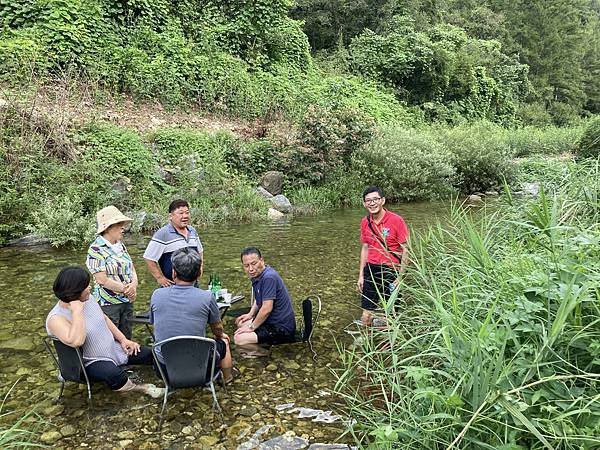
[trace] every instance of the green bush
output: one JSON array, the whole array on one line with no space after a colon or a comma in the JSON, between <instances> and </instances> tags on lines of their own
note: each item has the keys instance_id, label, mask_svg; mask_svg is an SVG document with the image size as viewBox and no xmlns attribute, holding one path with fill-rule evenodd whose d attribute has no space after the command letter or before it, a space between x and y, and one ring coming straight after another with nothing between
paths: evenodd
<instances>
[{"instance_id":1,"label":"green bush","mask_svg":"<svg viewBox=\"0 0 600 450\"><path fill-rule=\"evenodd\" d=\"M570 154L574 153L577 148L577 144L582 133L582 127L566 127L546 126L542 128L529 126L520 128L500 131L494 134L501 135L515 157L521 157L536 154L553 155L565 153Z\"/></svg>"},{"instance_id":2,"label":"green bush","mask_svg":"<svg viewBox=\"0 0 600 450\"><path fill-rule=\"evenodd\" d=\"M35 38L30 30L24 31L19 30L14 32L6 32L1 35L0 42L0 67L2 67L0 74L0 80L4 82L15 83L24 83L29 81L35 76L39 74L43 74L47 71L49 64L45 54L45 50L41 44Z\"/></svg>"},{"instance_id":3,"label":"green bush","mask_svg":"<svg viewBox=\"0 0 600 450\"><path fill-rule=\"evenodd\" d=\"M48 238L54 247L68 244L73 245L81 244L83 242L90 242L93 238L95 230L95 214L82 214L83 208L80 198L75 197L62 196L58 198L41 198L38 206L32 214L32 223L27 227L30 231L38 235Z\"/></svg>"},{"instance_id":4,"label":"green bush","mask_svg":"<svg viewBox=\"0 0 600 450\"><path fill-rule=\"evenodd\" d=\"M293 153L290 163L297 172L305 173L306 179L312 182L317 182L323 179L326 173L336 168L343 168L349 166L352 154L370 141L374 131L374 120L357 110L346 108L335 109L331 110L315 106L309 108L305 115L301 124L298 138L306 151Z\"/></svg>"},{"instance_id":5,"label":"green bush","mask_svg":"<svg viewBox=\"0 0 600 450\"><path fill-rule=\"evenodd\" d=\"M455 170L452 164L452 155L448 149L433 136L415 129L402 129L389 126L383 127L367 147L356 154L353 167L361 173L364 180L368 180L368 184L376 184L383 188L389 200L398 201L429 200L446 197L453 193L456 176Z\"/></svg>"},{"instance_id":6,"label":"green bush","mask_svg":"<svg viewBox=\"0 0 600 450\"><path fill-rule=\"evenodd\" d=\"M578 146L576 154L578 158L597 158L600 154L600 116L598 116L589 122L578 143Z\"/></svg>"},{"instance_id":7,"label":"green bush","mask_svg":"<svg viewBox=\"0 0 600 450\"><path fill-rule=\"evenodd\" d=\"M512 159L513 155L509 146L502 137L504 132L499 126L486 122L481 122L471 125L465 125L452 128L441 127L430 131L436 135L439 142L453 153L453 163L457 174L456 185L462 193L468 194L479 191L483 192L490 189L499 189L505 181L512 182L516 173Z\"/></svg>"}]
</instances>

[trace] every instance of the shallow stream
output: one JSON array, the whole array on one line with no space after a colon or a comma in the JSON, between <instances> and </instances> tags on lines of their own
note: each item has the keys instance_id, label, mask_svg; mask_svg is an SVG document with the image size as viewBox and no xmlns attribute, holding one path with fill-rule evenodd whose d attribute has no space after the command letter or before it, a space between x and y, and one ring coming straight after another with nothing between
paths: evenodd
<instances>
[{"instance_id":1,"label":"shallow stream","mask_svg":"<svg viewBox=\"0 0 600 450\"><path fill-rule=\"evenodd\" d=\"M205 249L205 273L201 281L204 286L210 274L218 274L224 287L236 294L246 294L246 299L240 307L249 305L249 283L239 263L239 252L245 245L256 245L262 250L265 261L282 275L290 291L297 311L302 300L309 294L318 294L323 302L323 312L313 338L318 357L315 363L306 344L275 346L269 358L242 359L234 354L240 373L226 391L219 387L217 394L224 413L222 418L213 411L210 392L196 389L183 390L171 395L162 436L156 433L160 401L137 395L117 395L98 383L93 386L93 411L87 409L85 387L67 383L63 400L55 405L51 400L59 393L55 369L42 344L46 314L56 302L52 293L52 283L59 270L66 265L84 263L86 249L18 248L0 248L0 290L4 299L0 314L0 395L4 396L13 387L1 412L17 411L14 415L4 416L1 421L13 420L32 408L46 420L44 440L56 448L180 448L251 449L263 441L263 448L302 448L315 443L352 443L351 437L342 435L345 418L328 423L333 415L342 415L342 404L331 391L335 381L332 370L339 367L335 341L349 339L343 330L360 315L355 287L359 250L359 223L364 211L359 209L346 209L309 217L302 217L280 222L212 227L198 230ZM136 311L147 310L150 293L157 287L143 263L142 255L149 237L127 235L125 241L133 257L140 280ZM447 205L424 203L393 206L389 208L403 215L412 231L424 228L446 212ZM150 336L143 326L135 326L133 338L143 344L150 343ZM159 384L152 371L144 368L137 373L146 381ZM308 409L325 411L325 421L314 421ZM286 433L297 438L284 444L275 440ZM233 334L233 320L230 316L225 322L226 333Z\"/></svg>"}]
</instances>

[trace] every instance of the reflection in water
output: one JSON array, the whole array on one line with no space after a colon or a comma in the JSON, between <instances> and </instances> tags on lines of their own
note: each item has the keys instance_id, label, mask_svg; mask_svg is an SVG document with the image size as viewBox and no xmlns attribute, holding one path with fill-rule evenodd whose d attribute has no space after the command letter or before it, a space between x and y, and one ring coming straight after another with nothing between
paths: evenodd
<instances>
[{"instance_id":1,"label":"reflection in water","mask_svg":"<svg viewBox=\"0 0 600 450\"><path fill-rule=\"evenodd\" d=\"M342 422L321 423L278 412L277 405L294 402L296 407L340 413L340 400L327 394L333 385L331 369L338 366L334 339L348 339L341 330L360 314L355 286L358 273L359 225L363 210L349 209L267 224L233 225L198 230L205 249L205 272L201 284L206 285L210 274L218 274L223 284L230 292L244 294L249 299L249 283L241 268L239 256L242 247L253 244L261 249L266 261L281 274L291 293L297 312L303 298L312 293L320 295L323 301L323 312L313 340L319 357L315 363L307 347L301 343L274 347L270 358L236 361L240 373L227 392L218 393L225 414L222 419L211 408L210 393L199 390L182 390L171 398L161 441L155 433L158 404L136 395L121 396L98 385L94 386L93 397L95 408L88 416L85 397L78 386L67 386L65 401L55 406L50 401L58 394L58 386L50 358L44 353L40 338L45 335L44 318L55 302L52 291L54 277L62 267L73 264L84 265L86 249L0 249L0 287L4 300L0 315L0 394L4 395L19 379L3 410L29 409L33 407L53 424L48 428L61 432L44 435L47 442L69 447L85 442L92 448L111 448L117 445L146 448L235 448L247 441L263 426L269 426L265 441L290 432L309 443L335 441L343 429ZM126 236L125 241L133 258L140 280L136 311L148 309L150 295L157 286L145 267L142 257L149 236ZM404 217L413 232L430 224L446 209L445 205L428 203L393 206L389 208ZM133 337L146 345L151 341L144 327L135 327ZM151 370L143 369L139 375L147 381L157 382ZM233 333L233 319L226 319L226 332Z\"/></svg>"}]
</instances>

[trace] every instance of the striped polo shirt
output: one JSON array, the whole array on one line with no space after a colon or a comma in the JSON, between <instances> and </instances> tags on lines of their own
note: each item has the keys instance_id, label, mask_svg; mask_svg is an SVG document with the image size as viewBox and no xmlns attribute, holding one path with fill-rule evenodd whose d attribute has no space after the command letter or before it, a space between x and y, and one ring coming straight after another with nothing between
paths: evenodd
<instances>
[{"instance_id":1,"label":"striped polo shirt","mask_svg":"<svg viewBox=\"0 0 600 450\"><path fill-rule=\"evenodd\" d=\"M89 248L86 260L86 265L92 274L104 271L109 279L121 282L127 284L131 282L133 278L133 262L126 248L122 242L112 245L103 237L99 235ZM101 306L125 303L130 301L125 294L115 292L102 286L94 280L94 288L92 294Z\"/></svg>"},{"instance_id":2,"label":"striped polo shirt","mask_svg":"<svg viewBox=\"0 0 600 450\"><path fill-rule=\"evenodd\" d=\"M188 247L195 249L199 253L203 252L203 247L196 231L192 226L187 225L188 235L187 239L175 229L171 223L156 231L147 247L143 256L145 259L158 262L162 272L166 278L172 280L172 270L171 257L172 253L181 248Z\"/></svg>"}]
</instances>

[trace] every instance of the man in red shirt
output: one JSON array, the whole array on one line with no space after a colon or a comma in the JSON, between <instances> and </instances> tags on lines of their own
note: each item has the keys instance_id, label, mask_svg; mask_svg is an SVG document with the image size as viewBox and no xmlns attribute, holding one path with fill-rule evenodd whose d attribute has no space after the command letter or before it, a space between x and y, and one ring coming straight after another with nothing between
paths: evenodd
<instances>
[{"instance_id":1,"label":"man in red shirt","mask_svg":"<svg viewBox=\"0 0 600 450\"><path fill-rule=\"evenodd\" d=\"M409 235L408 229L402 217L383 208L386 200L382 189L376 186L368 186L363 193L363 203L369 214L361 220L361 246L359 273L357 287L361 295L361 306L364 310L360 321L365 325L370 325L372 321L372 311L378 308L381 298L388 298L397 285L398 274L403 272L407 259L407 242Z\"/></svg>"}]
</instances>

